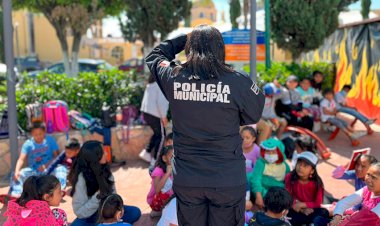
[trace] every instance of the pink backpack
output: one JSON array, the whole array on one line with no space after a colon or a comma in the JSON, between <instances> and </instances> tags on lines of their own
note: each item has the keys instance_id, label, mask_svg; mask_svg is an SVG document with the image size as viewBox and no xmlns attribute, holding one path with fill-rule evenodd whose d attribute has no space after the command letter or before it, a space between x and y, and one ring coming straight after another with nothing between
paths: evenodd
<instances>
[{"instance_id":1,"label":"pink backpack","mask_svg":"<svg viewBox=\"0 0 380 226\"><path fill-rule=\"evenodd\" d=\"M47 131L48 133L59 132L68 132L70 127L68 113L68 104L63 101L55 100L54 100L46 102L43 106L43 109L44 121L46 125Z\"/></svg>"}]
</instances>

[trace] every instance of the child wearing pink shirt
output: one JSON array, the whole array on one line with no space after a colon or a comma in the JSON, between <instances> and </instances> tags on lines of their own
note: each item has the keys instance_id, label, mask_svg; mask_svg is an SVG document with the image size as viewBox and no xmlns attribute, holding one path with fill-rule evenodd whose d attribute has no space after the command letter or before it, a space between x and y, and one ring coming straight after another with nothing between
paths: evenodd
<instances>
[{"instance_id":1,"label":"child wearing pink shirt","mask_svg":"<svg viewBox=\"0 0 380 226\"><path fill-rule=\"evenodd\" d=\"M257 159L260 157L260 147L255 143L257 136L257 134L254 128L250 126L247 126L243 127L240 133L243 140L242 149L243 147L243 155L245 156L246 160L246 173L250 173L252 172Z\"/></svg>"},{"instance_id":2,"label":"child wearing pink shirt","mask_svg":"<svg viewBox=\"0 0 380 226\"><path fill-rule=\"evenodd\" d=\"M155 215L155 212L161 212L168 199L173 195L172 185L173 181L171 160L173 155L173 146L170 145L163 148L157 160L156 165L151 175L152 181L151 188L147 196L147 201L152 209L152 214L150 215Z\"/></svg>"}]
</instances>

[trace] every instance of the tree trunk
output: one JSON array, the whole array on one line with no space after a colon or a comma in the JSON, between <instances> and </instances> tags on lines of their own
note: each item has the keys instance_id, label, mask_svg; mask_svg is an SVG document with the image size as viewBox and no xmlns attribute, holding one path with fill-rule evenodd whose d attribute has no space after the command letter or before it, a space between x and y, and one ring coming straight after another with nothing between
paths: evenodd
<instances>
[{"instance_id":1,"label":"tree trunk","mask_svg":"<svg viewBox=\"0 0 380 226\"><path fill-rule=\"evenodd\" d=\"M78 62L79 56L80 44L82 36L80 33L76 33L75 35L74 33L74 37L72 49L71 69L72 67L72 76L78 76L79 68Z\"/></svg>"},{"instance_id":2,"label":"tree trunk","mask_svg":"<svg viewBox=\"0 0 380 226\"><path fill-rule=\"evenodd\" d=\"M55 29L57 36L58 39L60 43L63 55L63 61L65 72L65 73L67 76L71 76L71 69L70 65L69 58L68 44L66 34L66 28L63 22L53 20L48 14L44 12L44 14L45 16Z\"/></svg>"},{"instance_id":3,"label":"tree trunk","mask_svg":"<svg viewBox=\"0 0 380 226\"><path fill-rule=\"evenodd\" d=\"M146 56L153 50L154 46L154 38L153 33L149 35L148 35L145 40L144 43L143 52L144 56L144 60ZM144 65L144 72L145 74L149 74L150 72L145 62Z\"/></svg>"},{"instance_id":4,"label":"tree trunk","mask_svg":"<svg viewBox=\"0 0 380 226\"><path fill-rule=\"evenodd\" d=\"M249 6L250 8L249 4L249 0L244 0L243 5L244 21L244 29L247 29L248 22L248 18ZM254 14L253 16L255 16Z\"/></svg>"}]
</instances>

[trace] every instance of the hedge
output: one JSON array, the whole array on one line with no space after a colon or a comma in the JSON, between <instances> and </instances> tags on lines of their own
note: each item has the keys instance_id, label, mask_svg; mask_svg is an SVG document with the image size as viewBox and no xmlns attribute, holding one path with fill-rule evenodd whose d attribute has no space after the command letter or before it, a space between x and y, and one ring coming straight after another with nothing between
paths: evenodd
<instances>
[{"instance_id":1,"label":"hedge","mask_svg":"<svg viewBox=\"0 0 380 226\"><path fill-rule=\"evenodd\" d=\"M64 100L68 105L70 110L74 109L81 112L85 112L94 117L100 117L103 101L111 106L111 110L115 110L117 106L124 106L130 104L140 107L144 89L144 76L138 75L133 71L126 72L115 70L98 73L82 73L77 77L68 77L65 75L44 73L40 74L34 78L23 75L16 92L16 96L18 115L18 121L22 128L26 128L26 116L25 109L26 105L32 103L36 100L42 103L51 100Z\"/></svg>"}]
</instances>

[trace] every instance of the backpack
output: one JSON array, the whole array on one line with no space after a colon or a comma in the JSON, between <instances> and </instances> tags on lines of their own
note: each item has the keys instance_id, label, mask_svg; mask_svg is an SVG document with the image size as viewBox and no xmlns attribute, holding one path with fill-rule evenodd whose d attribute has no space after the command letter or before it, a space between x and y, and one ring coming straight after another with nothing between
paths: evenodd
<instances>
[{"instance_id":1,"label":"backpack","mask_svg":"<svg viewBox=\"0 0 380 226\"><path fill-rule=\"evenodd\" d=\"M67 103L63 101L55 100L54 100L46 102L43 106L43 109L44 121L46 125L47 131L47 133L60 132L68 132L69 130L69 125L68 108Z\"/></svg>"},{"instance_id":2,"label":"backpack","mask_svg":"<svg viewBox=\"0 0 380 226\"><path fill-rule=\"evenodd\" d=\"M79 112L74 110L70 110L72 111L69 111L70 124L73 129L81 130L85 130L89 128L92 123L94 119L88 114Z\"/></svg>"},{"instance_id":3,"label":"backpack","mask_svg":"<svg viewBox=\"0 0 380 226\"><path fill-rule=\"evenodd\" d=\"M37 102L34 102L36 103L26 105L25 112L26 110L27 120L27 128L31 128L33 123L37 121L43 122L42 106L43 107L41 103Z\"/></svg>"},{"instance_id":4,"label":"backpack","mask_svg":"<svg viewBox=\"0 0 380 226\"><path fill-rule=\"evenodd\" d=\"M0 123L0 139L5 139L9 137L9 133L8 118L8 112L5 110L2 115Z\"/></svg>"}]
</instances>

